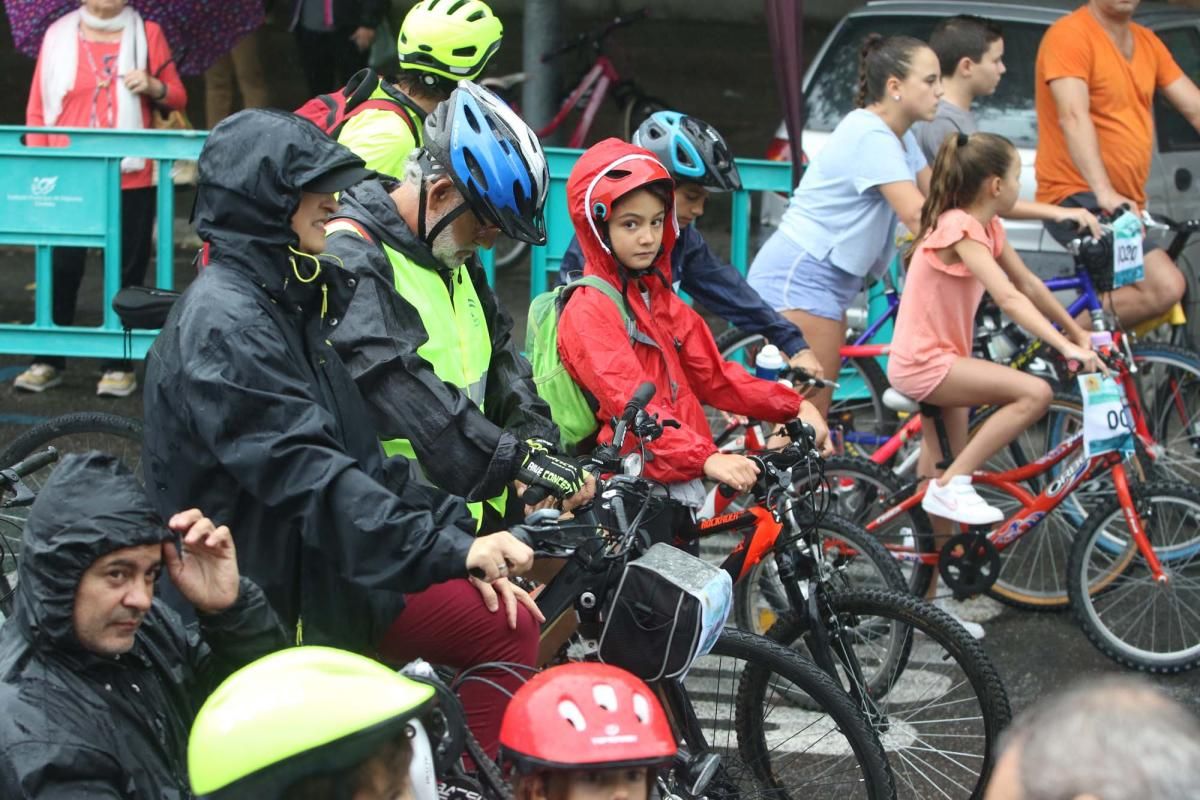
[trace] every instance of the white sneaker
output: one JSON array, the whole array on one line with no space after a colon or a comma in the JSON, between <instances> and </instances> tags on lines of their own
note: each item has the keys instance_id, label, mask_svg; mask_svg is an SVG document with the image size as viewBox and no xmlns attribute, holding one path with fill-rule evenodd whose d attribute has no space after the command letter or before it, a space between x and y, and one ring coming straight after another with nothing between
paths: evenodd
<instances>
[{"instance_id":1,"label":"white sneaker","mask_svg":"<svg viewBox=\"0 0 1200 800\"><path fill-rule=\"evenodd\" d=\"M985 631L981 624L963 618L957 611L958 602L951 597L939 597L931 601L933 605L947 614L976 640L982 640L985 636Z\"/></svg>"},{"instance_id":2,"label":"white sneaker","mask_svg":"<svg viewBox=\"0 0 1200 800\"><path fill-rule=\"evenodd\" d=\"M983 525L997 523L1004 519L1004 514L998 509L990 505L977 494L973 487L969 476L956 476L943 486L935 479L930 480L921 504L923 509L930 514L968 525Z\"/></svg>"},{"instance_id":3,"label":"white sneaker","mask_svg":"<svg viewBox=\"0 0 1200 800\"><path fill-rule=\"evenodd\" d=\"M13 384L15 388L31 392L41 392L62 384L62 377L58 369L48 364L42 363L33 363L30 367L16 377Z\"/></svg>"},{"instance_id":4,"label":"white sneaker","mask_svg":"<svg viewBox=\"0 0 1200 800\"><path fill-rule=\"evenodd\" d=\"M104 373L97 385L96 396L126 397L133 393L137 388L136 374L132 371L111 370Z\"/></svg>"}]
</instances>

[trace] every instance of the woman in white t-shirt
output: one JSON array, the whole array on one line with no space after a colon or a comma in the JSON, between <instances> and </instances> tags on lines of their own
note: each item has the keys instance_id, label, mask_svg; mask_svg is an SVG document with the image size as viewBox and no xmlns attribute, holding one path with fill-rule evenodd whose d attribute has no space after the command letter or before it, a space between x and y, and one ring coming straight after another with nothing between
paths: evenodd
<instances>
[{"instance_id":1,"label":"woman in white t-shirt","mask_svg":"<svg viewBox=\"0 0 1200 800\"><path fill-rule=\"evenodd\" d=\"M804 173L780 225L755 258L747 280L768 303L800 327L827 375L836 375L839 369L839 348L845 338L845 312L868 276L882 274L895 252L894 237L897 220L916 231L931 172L913 134L909 130L914 122L933 119L942 93L939 59L926 44L910 37L869 35L863 45L860 62L859 108L849 113L839 124ZM828 389L810 399L825 412L831 397Z\"/></svg>"}]
</instances>

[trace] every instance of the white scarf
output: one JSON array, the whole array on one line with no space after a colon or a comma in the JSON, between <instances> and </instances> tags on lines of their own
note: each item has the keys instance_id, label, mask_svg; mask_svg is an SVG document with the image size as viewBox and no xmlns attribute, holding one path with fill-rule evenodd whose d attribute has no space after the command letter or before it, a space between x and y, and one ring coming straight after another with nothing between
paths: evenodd
<instances>
[{"instance_id":1,"label":"white scarf","mask_svg":"<svg viewBox=\"0 0 1200 800\"><path fill-rule=\"evenodd\" d=\"M81 8L55 21L47 30L42 45L40 79L45 125L54 126L61 114L63 99L75 83L80 45L80 28L85 20L90 27L108 31L122 30L115 82L116 94L116 129L137 130L144 128L142 98L127 89L121 77L136 69L147 69L148 51L144 22L135 10L127 6L116 16L110 19L98 19ZM124 158L121 163L121 172L137 172L145 167L145 160L140 158Z\"/></svg>"}]
</instances>

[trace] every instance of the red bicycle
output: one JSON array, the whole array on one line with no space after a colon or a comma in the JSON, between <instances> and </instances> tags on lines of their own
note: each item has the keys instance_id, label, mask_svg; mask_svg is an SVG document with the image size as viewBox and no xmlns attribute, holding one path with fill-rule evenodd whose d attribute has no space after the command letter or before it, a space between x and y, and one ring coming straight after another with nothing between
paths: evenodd
<instances>
[{"instance_id":1,"label":"red bicycle","mask_svg":"<svg viewBox=\"0 0 1200 800\"><path fill-rule=\"evenodd\" d=\"M628 141L639 125L654 112L669 108L663 101L647 94L631 79L622 78L614 63L604 52L604 41L614 30L631 25L650 16L648 10L644 9L631 15L616 18L602 28L581 34L571 41L542 56L542 62L546 63L566 53L587 47L593 52L593 61L561 103L558 111L550 121L536 132L540 139L552 135L562 127L573 112L580 111L578 119L567 143L570 148L582 148L604 99L610 92L621 113L623 138ZM483 79L482 84L500 96L520 113L514 90L526 80L525 71ZM500 237L495 248L495 267L500 268L516 262L528 251L527 243Z\"/></svg>"}]
</instances>

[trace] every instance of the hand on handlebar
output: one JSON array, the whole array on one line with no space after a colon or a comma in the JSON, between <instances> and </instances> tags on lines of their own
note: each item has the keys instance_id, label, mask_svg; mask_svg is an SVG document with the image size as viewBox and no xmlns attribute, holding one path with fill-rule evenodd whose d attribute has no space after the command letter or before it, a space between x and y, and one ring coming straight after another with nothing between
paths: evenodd
<instances>
[{"instance_id":1,"label":"hand on handlebar","mask_svg":"<svg viewBox=\"0 0 1200 800\"><path fill-rule=\"evenodd\" d=\"M819 409L812 404L806 402L802 404L797 418L811 426L814 433L814 443L823 457L833 455L833 444L830 438L827 421Z\"/></svg>"},{"instance_id":2,"label":"hand on handlebar","mask_svg":"<svg viewBox=\"0 0 1200 800\"><path fill-rule=\"evenodd\" d=\"M759 472L759 468L754 462L742 455L718 452L708 457L704 463L703 468L704 475L713 480L727 485L741 492L749 490L756 482Z\"/></svg>"},{"instance_id":3,"label":"hand on handlebar","mask_svg":"<svg viewBox=\"0 0 1200 800\"><path fill-rule=\"evenodd\" d=\"M1085 228L1093 238L1100 239L1104 233L1099 220L1092 212L1084 208L1069 208L1063 207L1054 221L1058 223L1072 223L1082 232Z\"/></svg>"},{"instance_id":4,"label":"hand on handlebar","mask_svg":"<svg viewBox=\"0 0 1200 800\"><path fill-rule=\"evenodd\" d=\"M1126 206L1131 212L1140 217L1140 207L1136 202L1114 191L1100 193L1096 193L1097 202L1101 209L1114 217L1118 216L1123 206Z\"/></svg>"},{"instance_id":5,"label":"hand on handlebar","mask_svg":"<svg viewBox=\"0 0 1200 800\"><path fill-rule=\"evenodd\" d=\"M536 508L543 507L542 503L550 494L557 498L570 498L584 491L586 475L581 466L572 460L553 453L548 443L535 439L530 439L521 444L520 462L515 476L516 482L529 486L520 494L528 506Z\"/></svg>"},{"instance_id":6,"label":"hand on handlebar","mask_svg":"<svg viewBox=\"0 0 1200 800\"><path fill-rule=\"evenodd\" d=\"M1099 371L1106 376L1110 376L1110 370L1097 352L1088 348L1082 348L1075 344L1071 344L1063 350L1063 356L1067 359L1068 368L1074 373L1082 373Z\"/></svg>"},{"instance_id":7,"label":"hand on handlebar","mask_svg":"<svg viewBox=\"0 0 1200 800\"><path fill-rule=\"evenodd\" d=\"M825 375L824 371L814 352L811 349L807 348L798 352L790 358L788 363L790 367L801 369L816 379L823 379Z\"/></svg>"},{"instance_id":8,"label":"hand on handlebar","mask_svg":"<svg viewBox=\"0 0 1200 800\"><path fill-rule=\"evenodd\" d=\"M466 566L471 576L489 583L501 578L522 574L529 570L533 563L533 549L506 531L502 531L475 539L467 553Z\"/></svg>"}]
</instances>

